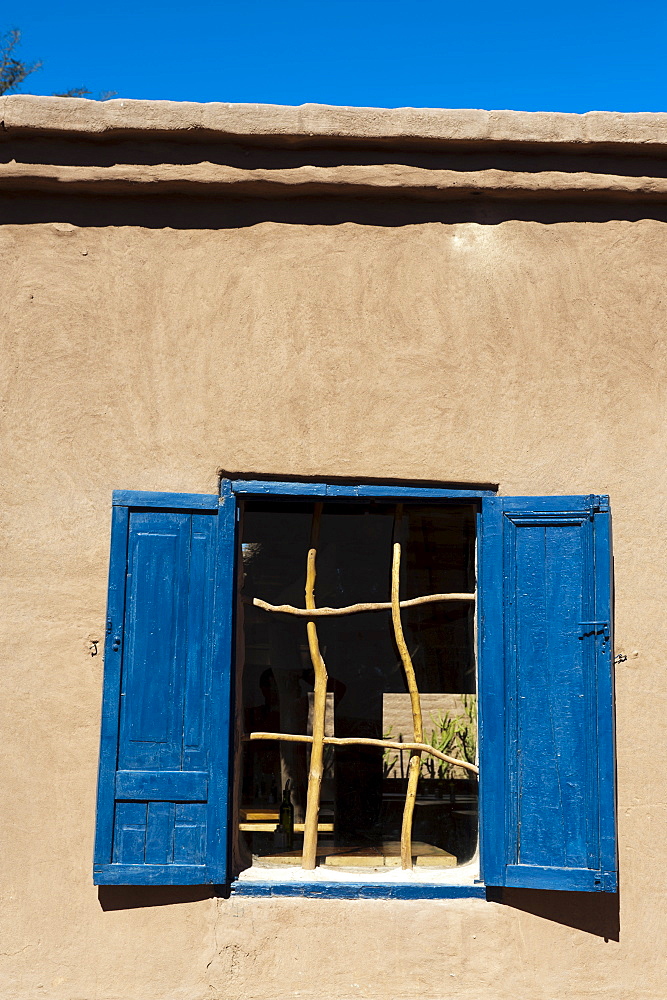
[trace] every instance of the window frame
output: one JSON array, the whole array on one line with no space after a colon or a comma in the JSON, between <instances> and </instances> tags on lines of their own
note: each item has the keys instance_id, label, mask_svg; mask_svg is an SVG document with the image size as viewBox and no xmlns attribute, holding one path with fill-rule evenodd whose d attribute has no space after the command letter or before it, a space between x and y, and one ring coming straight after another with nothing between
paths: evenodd
<instances>
[{"instance_id":1,"label":"window frame","mask_svg":"<svg viewBox=\"0 0 667 1000\"><path fill-rule=\"evenodd\" d=\"M241 500L268 499L277 501L312 500L357 500L381 499L388 503L397 502L431 503L435 502L469 504L476 509L476 550L478 554L484 499L497 496L494 489L454 488L364 483L340 483L237 479L220 481L221 495L231 495ZM483 856L482 837L482 800L480 787L479 824L480 876L474 883L456 882L447 883L420 881L412 883L385 881L380 882L343 880L301 879L233 880L231 888L234 895L263 897L278 896L385 899L468 898L486 898L486 888L482 875ZM481 757L481 732L482 700L480 643L481 631L477 626L476 657L477 661L478 721ZM476 582L475 618L480 621L480 589L479 578Z\"/></svg>"}]
</instances>

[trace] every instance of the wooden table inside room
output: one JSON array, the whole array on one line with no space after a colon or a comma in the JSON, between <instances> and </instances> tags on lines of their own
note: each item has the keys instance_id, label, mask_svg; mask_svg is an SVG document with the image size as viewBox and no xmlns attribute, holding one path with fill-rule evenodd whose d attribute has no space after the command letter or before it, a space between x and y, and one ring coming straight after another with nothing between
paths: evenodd
<instances>
[{"instance_id":1,"label":"wooden table inside room","mask_svg":"<svg viewBox=\"0 0 667 1000\"><path fill-rule=\"evenodd\" d=\"M240 810L239 830L248 833L271 833L275 831L279 821L279 811L277 807L247 807ZM318 823L318 833L334 833L333 817L330 821L323 821ZM305 824L296 822L294 826L294 833L303 833Z\"/></svg>"}]
</instances>

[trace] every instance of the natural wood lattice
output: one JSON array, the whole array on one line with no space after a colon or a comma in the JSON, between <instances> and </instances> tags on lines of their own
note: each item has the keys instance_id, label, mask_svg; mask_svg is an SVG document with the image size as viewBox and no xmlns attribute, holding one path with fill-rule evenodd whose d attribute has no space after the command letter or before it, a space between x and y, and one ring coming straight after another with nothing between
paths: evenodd
<instances>
[{"instance_id":1,"label":"natural wood lattice","mask_svg":"<svg viewBox=\"0 0 667 1000\"><path fill-rule=\"evenodd\" d=\"M445 754L423 741L423 725L420 699L414 668L404 636L401 619L401 608L437 601L475 601L475 595L468 593L434 594L403 601L399 599L400 570L402 550L400 536L403 514L403 504L397 504L394 519L391 588L391 602L360 603L340 608L316 608L314 596L317 550L323 502L315 502L308 553L305 593L305 608L297 608L290 605L272 605L258 598L252 603L263 610L308 618L307 631L309 650L315 677L313 701L312 735L303 735L263 732L253 732L245 739L311 743L302 860L302 869L313 870L316 866L319 810L325 745L366 745L410 751L408 779L401 831L401 864L404 869L412 868L412 833L413 815L421 766L421 755L425 753L478 775L479 769L475 764ZM391 610L393 631L403 667L410 697L413 723L414 741L404 742L366 738L338 738L324 735L328 676L319 645L316 622L316 617L337 616L376 610Z\"/></svg>"}]
</instances>

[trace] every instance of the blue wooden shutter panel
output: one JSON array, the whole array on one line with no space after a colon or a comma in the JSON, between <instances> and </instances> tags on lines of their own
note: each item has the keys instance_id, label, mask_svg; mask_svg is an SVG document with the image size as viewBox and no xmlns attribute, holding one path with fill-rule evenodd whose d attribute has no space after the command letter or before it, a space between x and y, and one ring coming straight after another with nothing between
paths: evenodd
<instances>
[{"instance_id":1,"label":"blue wooden shutter panel","mask_svg":"<svg viewBox=\"0 0 667 1000\"><path fill-rule=\"evenodd\" d=\"M524 498L484 498L480 535L480 761L482 875L486 884L585 891L616 891L616 858L613 725L610 515L606 496Z\"/></svg>"},{"instance_id":2,"label":"blue wooden shutter panel","mask_svg":"<svg viewBox=\"0 0 667 1000\"><path fill-rule=\"evenodd\" d=\"M226 880L232 582L235 514L233 497L120 493L114 495L103 710L94 877L97 884L189 884L222 883Z\"/></svg>"}]
</instances>

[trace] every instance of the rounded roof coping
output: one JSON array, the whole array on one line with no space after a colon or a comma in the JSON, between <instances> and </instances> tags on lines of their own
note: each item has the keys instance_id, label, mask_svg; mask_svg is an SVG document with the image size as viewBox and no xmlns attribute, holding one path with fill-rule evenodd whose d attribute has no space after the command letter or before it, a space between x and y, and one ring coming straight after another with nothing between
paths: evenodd
<instances>
[{"instance_id":1,"label":"rounded roof coping","mask_svg":"<svg viewBox=\"0 0 667 1000\"><path fill-rule=\"evenodd\" d=\"M0 134L6 137L40 135L94 140L135 138L160 140L240 142L279 146L350 145L436 148L442 146L514 146L572 148L584 151L615 150L657 153L667 146L667 113L590 111L585 114L491 110L408 108L392 109L332 106L313 104L290 106L259 104L205 103L116 99L101 102L87 99L15 95L0 97Z\"/></svg>"}]
</instances>

